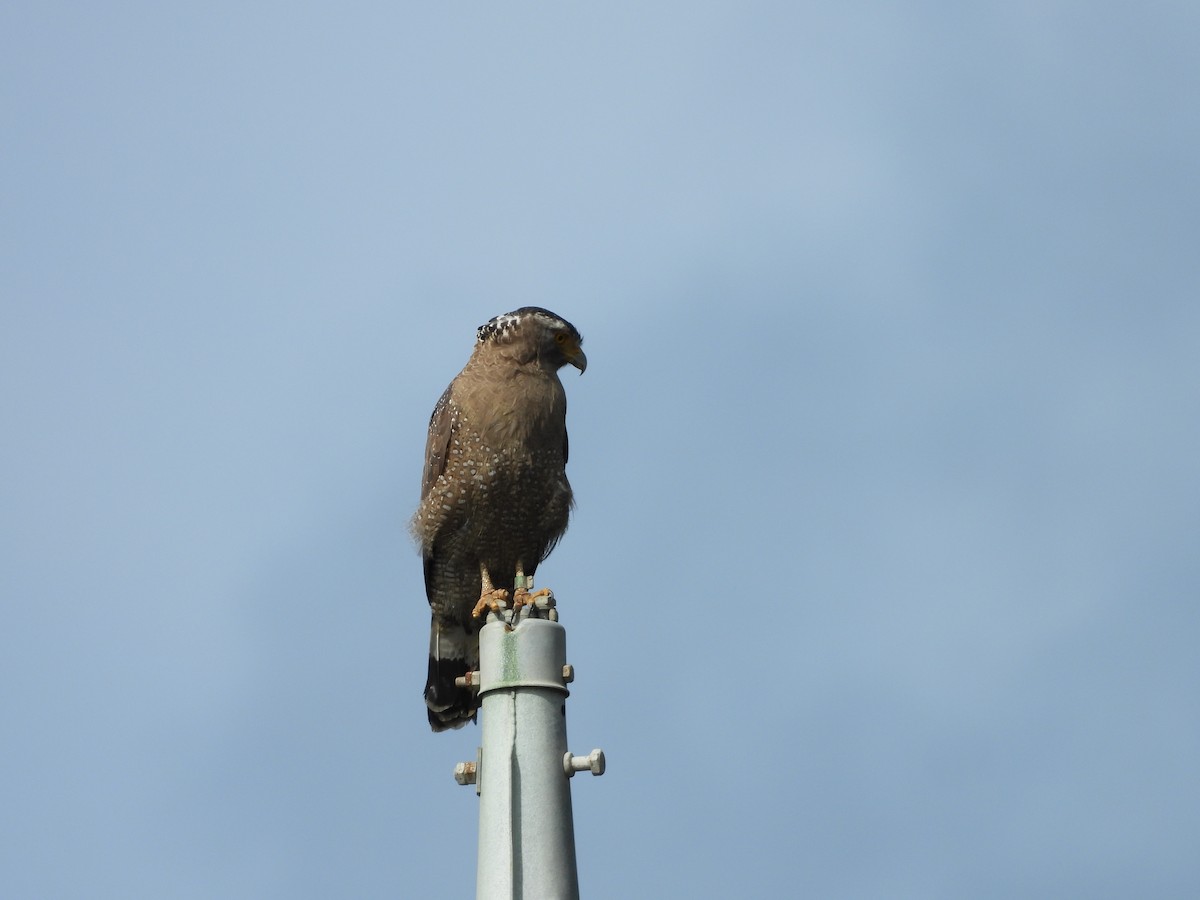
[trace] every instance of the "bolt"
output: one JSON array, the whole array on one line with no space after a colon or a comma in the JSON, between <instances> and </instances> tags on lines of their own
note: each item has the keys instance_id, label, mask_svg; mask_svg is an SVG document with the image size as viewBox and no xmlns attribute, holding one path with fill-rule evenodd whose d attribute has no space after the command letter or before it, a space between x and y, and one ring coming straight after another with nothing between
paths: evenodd
<instances>
[{"instance_id":1,"label":"bolt","mask_svg":"<svg viewBox=\"0 0 1200 900\"><path fill-rule=\"evenodd\" d=\"M606 765L603 751L595 748L588 756L584 757L573 756L570 752L566 753L563 760L564 770L568 777L572 777L578 771L590 771L595 776L604 774Z\"/></svg>"},{"instance_id":2,"label":"bolt","mask_svg":"<svg viewBox=\"0 0 1200 900\"><path fill-rule=\"evenodd\" d=\"M572 665L567 664L562 667L562 674L564 683L572 683L574 679L574 670Z\"/></svg>"},{"instance_id":3,"label":"bolt","mask_svg":"<svg viewBox=\"0 0 1200 900\"><path fill-rule=\"evenodd\" d=\"M471 688L478 689L480 685L479 672L475 671L468 671L465 675L456 677L455 680L455 686L462 688Z\"/></svg>"},{"instance_id":4,"label":"bolt","mask_svg":"<svg viewBox=\"0 0 1200 900\"><path fill-rule=\"evenodd\" d=\"M455 767L454 774L455 781L460 785L465 786L476 783L477 773L477 765L476 761L459 762Z\"/></svg>"}]
</instances>

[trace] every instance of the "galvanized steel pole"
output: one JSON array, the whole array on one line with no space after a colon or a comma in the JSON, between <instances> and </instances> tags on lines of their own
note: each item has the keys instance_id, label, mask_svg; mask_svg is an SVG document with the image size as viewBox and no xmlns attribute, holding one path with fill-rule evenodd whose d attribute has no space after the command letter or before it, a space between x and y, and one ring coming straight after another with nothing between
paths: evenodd
<instances>
[{"instance_id":1,"label":"galvanized steel pole","mask_svg":"<svg viewBox=\"0 0 1200 900\"><path fill-rule=\"evenodd\" d=\"M482 743L476 763L460 764L455 773L460 783L475 783L480 799L477 887L477 900L577 900L579 895L569 778L577 771L604 772L604 755L598 749L586 757L573 757L567 749L565 703L573 674L565 659L566 630L557 622L552 599L538 601L543 610L520 609L515 621L507 610L504 621L494 613L480 632L480 670L478 674L482 719Z\"/></svg>"}]
</instances>

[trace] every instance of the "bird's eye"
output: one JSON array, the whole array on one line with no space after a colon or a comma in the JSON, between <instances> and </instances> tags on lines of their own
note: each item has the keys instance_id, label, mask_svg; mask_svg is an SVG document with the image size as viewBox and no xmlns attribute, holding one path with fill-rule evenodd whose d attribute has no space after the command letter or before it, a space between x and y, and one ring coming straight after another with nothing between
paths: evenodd
<instances>
[{"instance_id":1,"label":"bird's eye","mask_svg":"<svg viewBox=\"0 0 1200 900\"><path fill-rule=\"evenodd\" d=\"M555 335L555 339L556 343L561 344L565 344L569 338L565 332L560 332Z\"/></svg>"}]
</instances>

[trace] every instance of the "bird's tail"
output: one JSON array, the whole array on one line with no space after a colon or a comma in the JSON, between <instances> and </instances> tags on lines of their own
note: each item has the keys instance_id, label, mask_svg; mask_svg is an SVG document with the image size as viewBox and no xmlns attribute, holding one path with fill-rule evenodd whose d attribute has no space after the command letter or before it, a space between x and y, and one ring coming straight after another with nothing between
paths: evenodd
<instances>
[{"instance_id":1,"label":"bird's tail","mask_svg":"<svg viewBox=\"0 0 1200 900\"><path fill-rule=\"evenodd\" d=\"M435 616L431 622L428 678L424 693L430 725L435 732L458 728L475 719L478 706L478 695L475 690L456 686L455 679L478 667L478 631L459 622L440 620Z\"/></svg>"}]
</instances>

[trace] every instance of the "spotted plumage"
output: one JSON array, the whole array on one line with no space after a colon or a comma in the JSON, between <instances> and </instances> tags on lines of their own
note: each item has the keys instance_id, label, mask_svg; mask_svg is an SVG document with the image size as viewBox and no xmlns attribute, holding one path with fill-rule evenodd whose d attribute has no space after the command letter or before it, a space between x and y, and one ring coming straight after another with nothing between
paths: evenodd
<instances>
[{"instance_id":1,"label":"spotted plumage","mask_svg":"<svg viewBox=\"0 0 1200 900\"><path fill-rule=\"evenodd\" d=\"M428 679L425 691L429 722L435 731L460 727L476 717L476 694L455 685L455 678L478 666L478 619L471 612L493 589L513 594L518 573L531 577L566 529L573 496L564 470L567 461L566 396L557 371L568 363L583 371L587 367L580 334L569 322L543 308L525 307L494 318L479 327L472 357L438 400L430 420L420 504L411 524L423 554L426 592L432 614Z\"/></svg>"}]
</instances>

